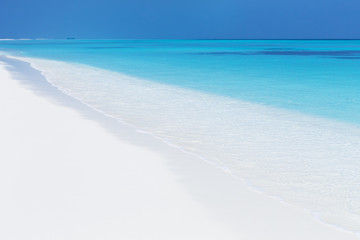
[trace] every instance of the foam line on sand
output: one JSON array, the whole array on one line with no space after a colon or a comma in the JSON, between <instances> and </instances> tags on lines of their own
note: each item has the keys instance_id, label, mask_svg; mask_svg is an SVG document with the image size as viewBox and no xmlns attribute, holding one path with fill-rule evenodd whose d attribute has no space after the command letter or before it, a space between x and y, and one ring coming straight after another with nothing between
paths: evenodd
<instances>
[{"instance_id":1,"label":"foam line on sand","mask_svg":"<svg viewBox=\"0 0 360 240\"><path fill-rule=\"evenodd\" d=\"M273 239L279 240L313 239L340 240L357 239L355 235L321 223L304 210L280 202L248 189L243 183L211 165L167 145L149 135L138 133L133 129L95 111L62 93L46 82L41 73L31 68L28 63L12 59L0 57L0 107L1 111L0 126L0 223L1 227L0 239L12 240L87 239L125 239L130 240L145 239L224 240L238 239L250 240Z\"/></svg>"}]
</instances>

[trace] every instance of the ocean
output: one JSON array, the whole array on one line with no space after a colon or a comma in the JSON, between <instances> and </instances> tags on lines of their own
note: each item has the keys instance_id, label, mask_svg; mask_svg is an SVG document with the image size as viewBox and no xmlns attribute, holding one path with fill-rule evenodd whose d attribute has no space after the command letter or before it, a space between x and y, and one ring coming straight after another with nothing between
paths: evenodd
<instances>
[{"instance_id":1,"label":"ocean","mask_svg":"<svg viewBox=\"0 0 360 240\"><path fill-rule=\"evenodd\" d=\"M0 53L21 57L43 73L47 80L58 89L95 109L133 127L139 131L150 134L219 168L247 183L249 187L285 202L305 208L321 221L352 232L360 232L360 40L76 40L13 40L0 42Z\"/></svg>"}]
</instances>

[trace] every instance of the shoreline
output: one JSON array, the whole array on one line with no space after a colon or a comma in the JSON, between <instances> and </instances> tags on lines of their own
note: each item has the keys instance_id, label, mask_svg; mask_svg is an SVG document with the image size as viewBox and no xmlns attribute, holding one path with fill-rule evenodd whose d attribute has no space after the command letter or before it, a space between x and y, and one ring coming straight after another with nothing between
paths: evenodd
<instances>
[{"instance_id":1,"label":"shoreline","mask_svg":"<svg viewBox=\"0 0 360 240\"><path fill-rule=\"evenodd\" d=\"M147 135L139 133L133 129L99 113L59 91L41 78L41 74L23 62L12 63L13 70L4 71L4 61L9 65L12 61L1 59L1 75L4 79L2 88L3 108L10 113L3 116L12 116L13 122L6 118L1 125L8 134L2 137L3 144L8 144L7 140L13 132L17 133L20 140L29 140L22 142L16 142L18 146L8 146L12 149L27 149L29 143L43 159L31 158L27 160L38 161L40 169L30 169L39 174L44 170L59 165L73 174L72 179L65 183L57 183L60 189L79 183L77 172L87 165L88 160L102 170L102 177L106 177L109 170L115 182L96 179L104 185L108 184L112 188L96 189L105 196L120 186L122 190L115 194L119 201L124 194L128 196L134 191L140 196L147 198L151 196L149 201L138 203L138 198L128 197L127 203L113 201L111 207L118 210L119 215L112 215L109 225L103 223L102 233L96 237L88 235L92 230L89 226L94 226L93 222L83 226L83 235L67 225L64 237L71 239L76 237L92 239L103 239L105 233L133 239L177 239L173 234L181 233L178 239L316 239L359 239L354 235L321 223L303 210L264 196L249 189L243 183L213 166L167 145L159 140ZM93 148L72 149L71 157L84 155L86 159L75 160L76 166L66 158L48 153L47 157L53 156L59 162L49 163L45 161L43 146L48 146L60 154L64 151L56 150L70 139L74 131L79 133L77 144L87 143L95 133L102 137L98 140L94 139L91 146L100 148L94 155ZM39 211L27 208L22 209L36 215L40 212L50 218L60 215L58 209L48 203L56 200L52 198L37 206ZM132 221L128 226L133 230L124 229L118 232L119 223L126 224L120 217L124 212L128 212L127 218L132 215ZM20 157L5 153L4 159L10 159L20 165L29 163ZM131 148L127 156L132 160L124 159L124 164L113 159L113 153L120 157ZM108 197L100 197L96 202L95 212L108 201ZM19 116L26 117L25 110L34 115L29 122L19 121ZM114 173L113 167L125 164L129 171L118 169L121 178ZM39 200L48 196L37 189L38 193L28 195ZM70 193L63 189L62 193L75 202L76 191ZM86 189L93 180L93 176L86 175L87 182L80 183ZM131 192L128 183L122 183L123 178L134 181ZM49 121L48 117L51 117L52 124L45 133L43 128ZM66 134L51 130L60 125ZM43 119L44 111L55 114ZM103 167L103 155L112 160L104 160L108 168ZM56 214L46 214L45 205L50 210ZM51 139L56 147L48 145L47 139ZM108 143L114 148L106 149L104 143ZM146 234L141 236L136 232L145 230ZM85 200L88 193L77 197ZM34 137L34 132L40 132L40 137ZM81 132L82 125L89 127ZM11 210L18 211L17 207L13 205ZM36 221L43 223L45 222L39 217ZM153 182L150 186L146 185L147 181ZM7 210L6 218L12 213ZM74 215L70 210L67 217ZM51 178L55 183L60 179ZM74 207L75 211L85 210ZM95 223L99 217L95 218L91 218ZM156 215L167 216L161 219ZM138 207L146 212L137 211ZM15 228L9 223L9 229ZM22 187L20 183L15 190ZM51 192L58 197L56 191ZM78 216L78 220L86 220ZM94 167L91 172L97 172ZM134 216L130 211L136 211ZM20 123L22 131L18 129ZM121 152L117 149L121 145ZM150 165L148 159L153 160ZM0 222L5 221L3 216ZM11 170L6 176L10 176Z\"/></svg>"}]
</instances>

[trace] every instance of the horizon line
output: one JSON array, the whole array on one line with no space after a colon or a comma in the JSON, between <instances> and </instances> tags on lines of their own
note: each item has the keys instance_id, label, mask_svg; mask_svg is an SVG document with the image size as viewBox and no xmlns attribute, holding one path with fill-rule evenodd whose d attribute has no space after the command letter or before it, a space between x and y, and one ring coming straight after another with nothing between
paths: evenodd
<instances>
[{"instance_id":1,"label":"horizon line","mask_svg":"<svg viewBox=\"0 0 360 240\"><path fill-rule=\"evenodd\" d=\"M17 40L21 41L34 40L311 40L360 40L360 38L82 38L70 37L67 37L63 38L0 38L0 41L12 41Z\"/></svg>"}]
</instances>

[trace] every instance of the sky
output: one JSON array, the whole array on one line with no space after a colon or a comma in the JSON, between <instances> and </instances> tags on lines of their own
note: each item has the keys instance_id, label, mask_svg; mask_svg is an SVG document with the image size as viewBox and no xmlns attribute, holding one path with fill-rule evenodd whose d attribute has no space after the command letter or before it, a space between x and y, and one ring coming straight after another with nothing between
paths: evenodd
<instances>
[{"instance_id":1,"label":"sky","mask_svg":"<svg viewBox=\"0 0 360 240\"><path fill-rule=\"evenodd\" d=\"M47 0L0 0L0 38L65 38L69 37L82 38L120 38L133 39L140 38L151 39L155 38L168 39L298 39L308 38L313 39L360 39L360 0L172 0L59 0L55 1Z\"/></svg>"}]
</instances>

